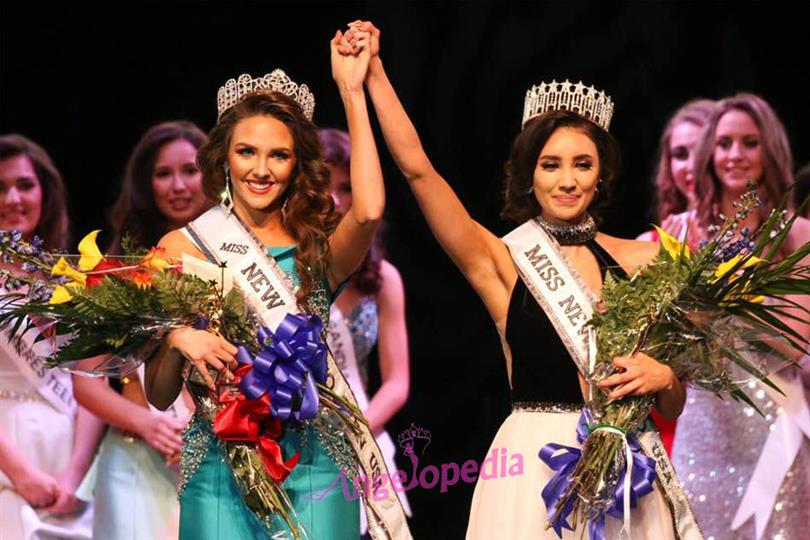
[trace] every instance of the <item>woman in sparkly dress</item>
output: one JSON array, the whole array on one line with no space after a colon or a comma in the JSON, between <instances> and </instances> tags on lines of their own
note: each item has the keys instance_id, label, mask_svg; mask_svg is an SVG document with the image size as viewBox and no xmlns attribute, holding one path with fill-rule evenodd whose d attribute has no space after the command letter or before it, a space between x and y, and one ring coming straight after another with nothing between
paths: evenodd
<instances>
[{"instance_id":1,"label":"woman in sparkly dress","mask_svg":"<svg viewBox=\"0 0 810 540\"><path fill-rule=\"evenodd\" d=\"M279 69L256 80L247 74L229 82L218 93L219 120L198 155L205 193L214 197L227 192L225 200L183 229L166 234L161 243L170 257L186 256L183 269L202 264L193 260L246 261L228 255L250 257L256 277L239 288L258 318L281 304L282 314L303 311L327 321L330 298L361 262L373 238L385 205L382 175L367 112L362 79L369 56L367 46L348 58L334 52L340 33L333 39L332 71L343 102L352 139L351 179L356 192L352 208L341 219L329 194L328 174L312 119L314 98L306 86L297 84ZM200 376L203 384L189 384L198 407L184 440L180 538L199 540L278 538L356 538L359 530L358 499L345 498L342 489L330 489L340 477L343 453L376 445L361 425L351 432L317 411L311 422L320 422L317 434L313 423L285 423L273 452L260 458L265 467L272 457L274 470L286 469L280 478L294 514L292 526L276 513L258 515L254 493L242 491L248 476L242 476L214 433L217 407L227 396L219 392L208 367L217 372L218 383L234 382L237 348L214 333L187 327L169 332L147 367L147 395L153 404L163 409L174 401L184 380L184 365L189 364L192 378ZM374 528L396 525L383 533L392 538L411 538L403 519L396 522L376 523ZM328 373L338 393L339 375L328 365ZM285 295L279 305L271 292ZM233 268L234 280L246 273Z\"/></svg>"},{"instance_id":2,"label":"woman in sparkly dress","mask_svg":"<svg viewBox=\"0 0 810 540\"><path fill-rule=\"evenodd\" d=\"M546 527L549 515L539 494L554 474L538 457L539 450L551 442L579 448L576 433L586 387L563 331L533 293L534 284L523 280L508 245L472 219L447 181L436 172L423 149L416 132L385 73L379 54L379 31L367 22L353 22L349 27L372 34L372 56L366 81L388 147L410 186L436 238L481 297L502 338L512 392L513 412L501 427L491 447L509 458L508 475L490 480L482 469L475 489L467 533L469 540L557 538L557 532ZM529 106L524 113L524 126L514 143L508 167L505 217L527 224L549 241L547 245L580 280L560 285L558 267L542 267L548 290L566 286L587 288L593 296L600 291L607 269L620 276L651 260L659 248L654 244L616 238L600 233L589 214L600 190L608 190L618 168L618 148L607 130L609 115L549 108L537 110ZM658 410L670 419L680 414L685 390L671 369L642 353L632 357L614 359L625 371L602 382L612 397L634 394L656 394ZM685 505L685 496L656 482L628 516L635 534L647 538L701 538ZM608 518L604 530L606 539L618 537L622 520ZM580 538L589 525L580 522L571 530L560 530L563 539ZM670 472L671 468L665 455L656 456L656 469ZM544 253L535 259L539 265L550 258ZM674 516L669 504L676 504L681 513ZM563 92L571 92L574 85L565 84ZM600 93L602 104L608 99Z\"/></svg>"},{"instance_id":3,"label":"woman in sparkly dress","mask_svg":"<svg viewBox=\"0 0 810 540\"><path fill-rule=\"evenodd\" d=\"M405 295L401 277L396 267L383 258L382 231L381 227L363 262L333 304L330 313L330 336L332 340L332 349L360 404L379 445L389 471L397 470L395 460L396 448L390 436L385 430L385 425L404 405L408 397L410 376L409 371L408 340L405 312ZM351 207L353 201L350 177L350 141L348 133L334 129L320 129L319 134L327 164L330 170L330 185L337 210L345 214ZM382 385L369 400L368 393L368 362L374 345L378 346L379 370ZM405 491L398 494L407 515L411 515ZM361 518L361 533L366 534L366 522L364 514Z\"/></svg>"},{"instance_id":4,"label":"woman in sparkly dress","mask_svg":"<svg viewBox=\"0 0 810 540\"><path fill-rule=\"evenodd\" d=\"M786 397L757 382L749 382L747 393L765 417L758 415L754 409L735 401L723 401L705 392L689 389L685 409L678 422L673 449L673 462L684 484L699 524L708 538L720 539L764 538L785 540L807 538L810 511L810 415L802 388L800 368L788 367L770 375ZM720 214L733 214L732 203L746 190L749 181L755 182L763 204L759 212L752 213L743 225L754 231L778 203L792 182L792 158L784 127L771 107L760 96L741 94L719 101L696 150L698 220L702 230L717 222ZM799 217L790 231L782 254L791 252L810 239L810 222ZM791 327L805 337L810 336L810 321L785 320ZM792 298L805 306L810 306L810 297L805 295ZM779 361L759 357L760 361L779 368Z\"/></svg>"}]
</instances>

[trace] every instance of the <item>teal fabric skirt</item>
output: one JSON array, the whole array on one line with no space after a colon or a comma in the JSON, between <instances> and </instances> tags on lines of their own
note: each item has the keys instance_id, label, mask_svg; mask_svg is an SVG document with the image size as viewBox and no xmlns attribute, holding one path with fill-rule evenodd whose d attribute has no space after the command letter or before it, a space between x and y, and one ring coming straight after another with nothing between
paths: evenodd
<instances>
[{"instance_id":1,"label":"teal fabric skirt","mask_svg":"<svg viewBox=\"0 0 810 540\"><path fill-rule=\"evenodd\" d=\"M283 520L277 518L271 530L264 526L243 502L229 466L216 441L213 437L204 458L187 483L180 499L180 540L238 540L289 539L293 538ZM359 536L359 500L347 500L337 479L340 473L312 431L308 430L305 437L307 444L302 446L299 434L288 430L281 442L285 457L292 456L297 448L300 452L299 462L283 485L293 505L299 521L311 540L356 540ZM320 499L321 492L331 486L335 487Z\"/></svg>"}]
</instances>

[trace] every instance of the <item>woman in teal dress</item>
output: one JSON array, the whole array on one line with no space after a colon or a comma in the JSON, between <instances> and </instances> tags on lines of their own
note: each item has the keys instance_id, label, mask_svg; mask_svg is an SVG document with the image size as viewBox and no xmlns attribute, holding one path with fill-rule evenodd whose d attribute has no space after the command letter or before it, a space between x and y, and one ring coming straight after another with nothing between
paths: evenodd
<instances>
[{"instance_id":1,"label":"woman in teal dress","mask_svg":"<svg viewBox=\"0 0 810 540\"><path fill-rule=\"evenodd\" d=\"M363 36L357 54L345 56L335 50L342 36L339 31L332 42L332 72L344 105L352 141L352 188L358 194L350 211L341 217L335 210L329 191L329 180L312 117L314 99L307 86L295 84L280 69L255 80L246 74L227 82L217 95L219 119L198 155L206 195L223 198L223 202L184 229L167 234L159 243L169 257L184 258L184 270L194 265L194 258L219 262L225 252L241 254L261 244L271 258L265 261L275 277L278 268L294 282L297 308L327 322L330 299L361 262L372 241L385 206L382 175L366 107L362 81L370 58ZM341 471L354 470L352 463L367 463L369 447L377 448L367 428L352 431L337 423L331 433L312 423L285 422L280 440L282 468L290 466L297 451L298 461L282 484L295 515L295 531L276 512L262 522L244 488L221 439L214 436L216 406L205 387L216 392L213 373L218 383L235 381L237 348L219 335L200 329L186 327L168 332L146 367L147 398L159 409L172 403L192 367L191 388L198 409L185 434L182 469L180 537L197 540L283 538L341 539L357 538L359 503L341 488ZM365 496L366 507L373 506L381 518L374 525L383 531L374 537L410 539L401 510L376 506ZM220 227L203 228L206 218L219 215L230 225L236 220L246 235L244 242L233 242ZM241 289L247 297L268 282L260 275ZM329 363L329 373L337 390L345 382Z\"/></svg>"}]
</instances>

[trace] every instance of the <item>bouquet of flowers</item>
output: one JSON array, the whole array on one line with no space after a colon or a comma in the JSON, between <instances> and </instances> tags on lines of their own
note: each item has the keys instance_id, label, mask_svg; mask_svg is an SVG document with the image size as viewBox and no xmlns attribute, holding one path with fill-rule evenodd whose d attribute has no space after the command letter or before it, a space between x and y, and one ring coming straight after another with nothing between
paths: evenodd
<instances>
[{"instance_id":1,"label":"bouquet of flowers","mask_svg":"<svg viewBox=\"0 0 810 540\"><path fill-rule=\"evenodd\" d=\"M810 313L788 296L810 293L810 267L801 262L810 252L810 242L780 260L775 260L795 218L785 220L784 201L756 232L739 226L748 214L761 204L753 187L735 204L736 215L723 218L723 224L710 230L715 239L701 245L696 253L659 228L661 250L653 262L637 270L629 280L617 280L608 274L603 287L601 304L590 322L595 330L597 350L588 379L590 395L580 428L581 454L556 476L544 492L549 514L549 525L561 536L561 528L575 528L577 522L589 522L592 537L600 537L606 515L623 518L638 498L652 490L655 465L640 452L634 434L647 419L655 400L654 396L629 396L614 401L595 384L616 372L612 359L641 351L671 367L677 376L695 387L745 402L756 410L756 406L743 391L744 383L756 379L778 390L767 377L769 371L790 362L782 351L788 346L804 352L808 342L783 321L793 319L806 320ZM771 357L772 364L768 367L759 359ZM558 447L545 449L551 455Z\"/></svg>"},{"instance_id":2,"label":"bouquet of flowers","mask_svg":"<svg viewBox=\"0 0 810 540\"><path fill-rule=\"evenodd\" d=\"M366 422L360 410L327 388L327 352L322 321L315 315L289 313L276 331L259 325L236 288L225 291L226 269L219 267L220 279L206 280L181 271L181 265L168 259L161 248L140 249L125 240L123 257L104 257L95 243L99 231L93 231L79 243L77 256L44 251L38 238L26 243L17 232L0 232L0 258L7 263L18 263L26 275L0 270L6 291L0 297L0 330L8 329L10 338L36 327L39 339L63 341L46 365L77 371L76 361L101 355L108 355L89 375L122 375L135 369L151 355L167 331L188 326L213 332L238 346L236 378L231 384L217 380L216 391L207 390L198 373L192 372L188 378L198 401L198 412L213 424L213 431L225 449L246 504L270 527L275 516L282 518L296 539L307 534L299 525L282 483L297 463L298 454L285 460L279 442L286 427L309 425L342 460L346 470L356 470L355 464L345 462L352 454L346 441L336 436L336 424L357 431L357 422Z\"/></svg>"}]
</instances>

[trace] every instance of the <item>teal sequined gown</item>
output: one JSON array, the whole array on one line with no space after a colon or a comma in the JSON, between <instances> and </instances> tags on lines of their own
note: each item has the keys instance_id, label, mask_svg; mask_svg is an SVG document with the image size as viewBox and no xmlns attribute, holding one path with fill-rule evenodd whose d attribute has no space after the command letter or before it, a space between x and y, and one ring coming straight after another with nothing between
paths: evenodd
<instances>
[{"instance_id":1,"label":"teal sequined gown","mask_svg":"<svg viewBox=\"0 0 810 540\"><path fill-rule=\"evenodd\" d=\"M183 466L183 484L180 499L180 540L252 540L293 538L282 519L277 519L272 531L265 527L244 503L234 479L223 448L213 434L211 424L195 416L184 435ZM340 482L320 500L313 500L312 493L324 490L334 484L340 472L310 428L300 432L287 430L281 441L285 459L289 459L296 451L300 451L300 461L283 484L300 522L312 540L339 540L358 539L359 526L359 500L347 500ZM270 248L269 252L276 260L284 272L297 282L298 278L294 266L294 246L284 248Z\"/></svg>"}]
</instances>

